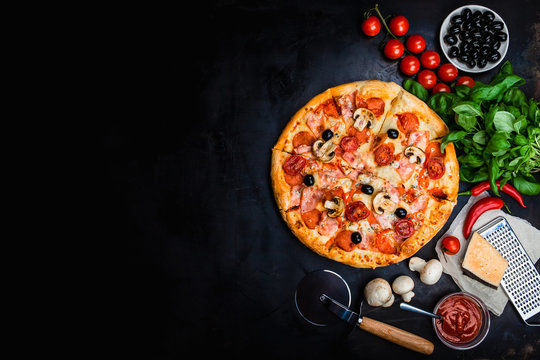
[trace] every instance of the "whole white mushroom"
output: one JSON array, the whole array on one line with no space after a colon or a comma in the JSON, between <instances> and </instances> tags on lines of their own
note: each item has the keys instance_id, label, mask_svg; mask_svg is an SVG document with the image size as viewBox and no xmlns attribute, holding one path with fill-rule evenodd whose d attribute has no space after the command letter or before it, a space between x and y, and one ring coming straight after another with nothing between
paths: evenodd
<instances>
[{"instance_id":1,"label":"whole white mushroom","mask_svg":"<svg viewBox=\"0 0 540 360\"><path fill-rule=\"evenodd\" d=\"M432 285L436 283L440 278L442 274L443 267L439 260L435 259L432 259L427 262L419 257L412 257L409 262L409 269L412 271L416 271L420 273L420 280L424 283L428 285Z\"/></svg>"},{"instance_id":2,"label":"whole white mushroom","mask_svg":"<svg viewBox=\"0 0 540 360\"><path fill-rule=\"evenodd\" d=\"M364 289L364 296L369 305L374 307L381 306L388 307L392 305L394 298L390 284L385 280L381 278L375 278L366 285Z\"/></svg>"},{"instance_id":3,"label":"whole white mushroom","mask_svg":"<svg viewBox=\"0 0 540 360\"><path fill-rule=\"evenodd\" d=\"M414 282L412 278L405 275L403 275L398 277L393 281L392 286L393 291L397 294L400 295L405 302L409 302L415 295L413 291L414 286Z\"/></svg>"}]
</instances>

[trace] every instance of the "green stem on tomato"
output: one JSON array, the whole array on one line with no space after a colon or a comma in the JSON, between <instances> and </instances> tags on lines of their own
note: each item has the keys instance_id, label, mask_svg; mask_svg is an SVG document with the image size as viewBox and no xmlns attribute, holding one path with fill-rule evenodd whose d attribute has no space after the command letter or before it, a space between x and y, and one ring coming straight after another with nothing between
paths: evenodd
<instances>
[{"instance_id":1,"label":"green stem on tomato","mask_svg":"<svg viewBox=\"0 0 540 360\"><path fill-rule=\"evenodd\" d=\"M390 29L389 28L384 18L380 12L378 8L378 4L376 4L374 9L377 13L388 33L395 39L399 41L400 41L400 39L394 35ZM405 46L404 45L404 49L410 56L411 54Z\"/></svg>"}]
</instances>

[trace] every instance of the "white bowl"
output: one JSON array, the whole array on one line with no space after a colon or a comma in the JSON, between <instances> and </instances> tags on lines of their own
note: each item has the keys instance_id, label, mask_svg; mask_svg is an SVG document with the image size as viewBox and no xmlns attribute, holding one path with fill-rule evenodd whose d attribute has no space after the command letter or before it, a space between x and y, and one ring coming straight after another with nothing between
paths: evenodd
<instances>
[{"instance_id":1,"label":"white bowl","mask_svg":"<svg viewBox=\"0 0 540 360\"><path fill-rule=\"evenodd\" d=\"M495 67L505 58L509 45L510 38L508 29L503 19L493 10L483 6L477 5L465 5L454 10L446 17L442 24L439 38L441 47L445 56L448 60L451 63L460 70L471 73L479 73L487 71ZM459 15L464 8L469 8L474 14L474 11L479 10L483 12L487 10L491 11L495 16L494 21L501 21L503 24L503 30L507 35L507 40L501 43L499 50L498 50L502 57L495 63L488 62L486 66L482 69L477 66L470 68L465 64L460 62L457 58L452 59L448 55L448 51L451 46L456 46L458 45L447 45L444 41L444 37L449 27L450 19L455 15Z\"/></svg>"}]
</instances>

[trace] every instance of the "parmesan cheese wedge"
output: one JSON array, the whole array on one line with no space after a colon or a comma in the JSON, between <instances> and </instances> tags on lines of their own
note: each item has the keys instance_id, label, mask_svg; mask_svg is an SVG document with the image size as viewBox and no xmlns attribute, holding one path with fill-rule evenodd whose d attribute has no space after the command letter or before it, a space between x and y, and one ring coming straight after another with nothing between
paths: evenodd
<instances>
[{"instance_id":1,"label":"parmesan cheese wedge","mask_svg":"<svg viewBox=\"0 0 540 360\"><path fill-rule=\"evenodd\" d=\"M470 241L462 265L466 275L473 275L472 277L480 280L489 286L496 288L499 286L505 271L508 266L507 260L487 241L480 235L475 232Z\"/></svg>"}]
</instances>

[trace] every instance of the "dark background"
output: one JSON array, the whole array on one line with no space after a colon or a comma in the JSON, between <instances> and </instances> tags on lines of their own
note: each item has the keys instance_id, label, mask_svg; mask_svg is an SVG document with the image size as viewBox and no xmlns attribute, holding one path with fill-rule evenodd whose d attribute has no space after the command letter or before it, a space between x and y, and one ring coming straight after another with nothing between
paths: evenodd
<instances>
[{"instance_id":1,"label":"dark background","mask_svg":"<svg viewBox=\"0 0 540 360\"><path fill-rule=\"evenodd\" d=\"M373 270L352 268L316 255L297 241L278 213L271 190L269 172L271 149L289 118L312 97L330 87L357 80L378 79L402 84L405 78L398 70L398 61L386 60L377 47L385 35L367 39L360 30L363 12L375 6L373 1L223 1L190 4L190 8L139 8L136 13L121 13L122 23L110 36L109 49L114 56L100 58L101 63L111 62L112 72L109 94L126 90L121 108L102 128L99 158L105 187L101 195L106 201L100 213L108 229L105 237L109 244L104 250L111 269L106 287L107 295L100 298L112 313L104 329L105 341L115 347L115 354L124 358L167 359L208 355L244 358L308 359L345 358L415 358L419 355L366 333L340 325L324 328L312 327L298 315L294 302L295 287L306 273L319 269L330 269L342 275L352 289L352 306L359 307L363 286L374 277L392 278L410 273L405 262ZM390 309L363 307L366 315L423 336L435 344L434 358L526 359L540 356L540 330L525 325L510 302L501 317L493 316L488 338L475 349L460 353L446 347L436 338L429 318L400 310L396 303ZM528 97L540 98L539 34L540 26L538 1L476 1L501 14L510 30L510 47L506 57L513 64L514 72L528 80L522 89ZM420 2L385 1L378 4L384 15L402 14L410 20L409 34L418 33L425 37L428 49L441 50L438 41L440 25L450 11L468 3L460 1ZM443 295L459 290L447 274L434 286L423 285L415 275L415 294L411 304L430 310ZM522 209L512 198L502 195L514 215L521 216L540 229L540 198L524 197L528 209ZM436 258L434 246L469 197L461 197L444 229L417 254L424 259ZM500 67L472 78L488 82ZM461 191L472 185L461 183ZM103 101L115 102L113 95Z\"/></svg>"}]
</instances>

